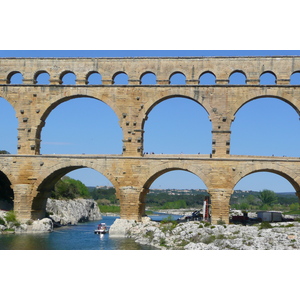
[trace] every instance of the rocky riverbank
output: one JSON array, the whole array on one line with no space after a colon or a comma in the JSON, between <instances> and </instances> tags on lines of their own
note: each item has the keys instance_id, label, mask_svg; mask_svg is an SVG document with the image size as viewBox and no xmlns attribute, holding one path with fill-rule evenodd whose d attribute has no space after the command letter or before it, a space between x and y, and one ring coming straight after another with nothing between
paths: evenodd
<instances>
[{"instance_id":1,"label":"rocky riverbank","mask_svg":"<svg viewBox=\"0 0 300 300\"><path fill-rule=\"evenodd\" d=\"M21 233L28 233L51 232L55 226L72 225L76 225L77 223L95 220L99 220L102 218L101 213L97 204L94 200L87 199L67 200L61 200L47 199L46 211L50 218L44 218L40 220L29 220L24 223L22 223L11 217L12 216L11 212L0 210L0 234ZM10 213L10 217L7 217Z\"/></svg>"},{"instance_id":2,"label":"rocky riverbank","mask_svg":"<svg viewBox=\"0 0 300 300\"><path fill-rule=\"evenodd\" d=\"M212 225L198 221L194 221L176 224L175 222L163 223L153 222L148 218L144 218L142 222L133 222L127 224L126 236L134 239L136 242L153 246L159 249L210 250L229 250L233 249L238 250L291 250L300 249L300 222L264 223L250 226L236 225ZM269 226L272 228L264 228L264 226Z\"/></svg>"}]
</instances>

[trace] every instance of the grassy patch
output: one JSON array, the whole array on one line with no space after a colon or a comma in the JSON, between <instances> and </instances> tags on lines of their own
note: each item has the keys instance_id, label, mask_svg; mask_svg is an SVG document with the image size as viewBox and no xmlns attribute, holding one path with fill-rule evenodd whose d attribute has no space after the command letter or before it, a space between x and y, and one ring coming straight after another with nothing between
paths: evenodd
<instances>
[{"instance_id":1,"label":"grassy patch","mask_svg":"<svg viewBox=\"0 0 300 300\"><path fill-rule=\"evenodd\" d=\"M101 213L120 213L120 206L106 205L99 205L99 210L100 208Z\"/></svg>"}]
</instances>

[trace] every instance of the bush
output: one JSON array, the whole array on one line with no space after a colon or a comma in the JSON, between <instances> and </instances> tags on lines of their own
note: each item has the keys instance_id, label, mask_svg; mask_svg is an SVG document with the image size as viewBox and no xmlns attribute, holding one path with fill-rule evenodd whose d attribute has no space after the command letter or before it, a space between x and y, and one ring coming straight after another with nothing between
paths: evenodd
<instances>
[{"instance_id":1,"label":"bush","mask_svg":"<svg viewBox=\"0 0 300 300\"><path fill-rule=\"evenodd\" d=\"M19 221L16 219L16 215L15 215L14 211L10 211L6 213L5 218L8 223L13 223L14 226L19 227L21 225Z\"/></svg>"},{"instance_id":2,"label":"bush","mask_svg":"<svg viewBox=\"0 0 300 300\"><path fill-rule=\"evenodd\" d=\"M17 221L14 211L10 211L6 213L5 218L7 222L17 222Z\"/></svg>"},{"instance_id":3,"label":"bush","mask_svg":"<svg viewBox=\"0 0 300 300\"><path fill-rule=\"evenodd\" d=\"M6 224L3 218L0 217L0 225L5 225Z\"/></svg>"},{"instance_id":4,"label":"bush","mask_svg":"<svg viewBox=\"0 0 300 300\"><path fill-rule=\"evenodd\" d=\"M268 222L265 221L260 224L260 229L266 229L273 228L271 224Z\"/></svg>"}]
</instances>

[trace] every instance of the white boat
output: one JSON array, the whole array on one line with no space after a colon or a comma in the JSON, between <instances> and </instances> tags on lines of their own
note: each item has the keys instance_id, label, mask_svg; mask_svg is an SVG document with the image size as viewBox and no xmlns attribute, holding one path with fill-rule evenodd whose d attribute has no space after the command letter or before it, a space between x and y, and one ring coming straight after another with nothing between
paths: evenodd
<instances>
[{"instance_id":1,"label":"white boat","mask_svg":"<svg viewBox=\"0 0 300 300\"><path fill-rule=\"evenodd\" d=\"M97 234L104 234L108 233L109 230L105 223L100 223L97 228L98 229L94 230L94 233Z\"/></svg>"}]
</instances>

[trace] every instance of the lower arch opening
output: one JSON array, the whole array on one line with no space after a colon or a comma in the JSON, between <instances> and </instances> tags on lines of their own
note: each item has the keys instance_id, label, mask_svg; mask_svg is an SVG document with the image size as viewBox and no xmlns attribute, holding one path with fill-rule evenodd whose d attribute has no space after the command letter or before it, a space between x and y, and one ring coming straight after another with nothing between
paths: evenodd
<instances>
[{"instance_id":1,"label":"lower arch opening","mask_svg":"<svg viewBox=\"0 0 300 300\"><path fill-rule=\"evenodd\" d=\"M293 211L299 211L299 199L296 193L300 189L295 185L294 187L291 182L283 176L272 172L260 171L248 175L241 179L236 185L230 200L230 206L231 210L250 212L254 217L257 211L265 210L280 211L288 214Z\"/></svg>"},{"instance_id":2,"label":"lower arch opening","mask_svg":"<svg viewBox=\"0 0 300 300\"><path fill-rule=\"evenodd\" d=\"M174 213L178 215L184 214L188 212L191 213L195 210L202 210L204 198L208 196L207 189L203 181L197 176L191 172L180 170L169 170L155 175L146 183L145 187L148 192L146 195L141 195L141 202L145 204L145 208L144 213L149 214L149 215L154 211L166 210Z\"/></svg>"}]
</instances>

